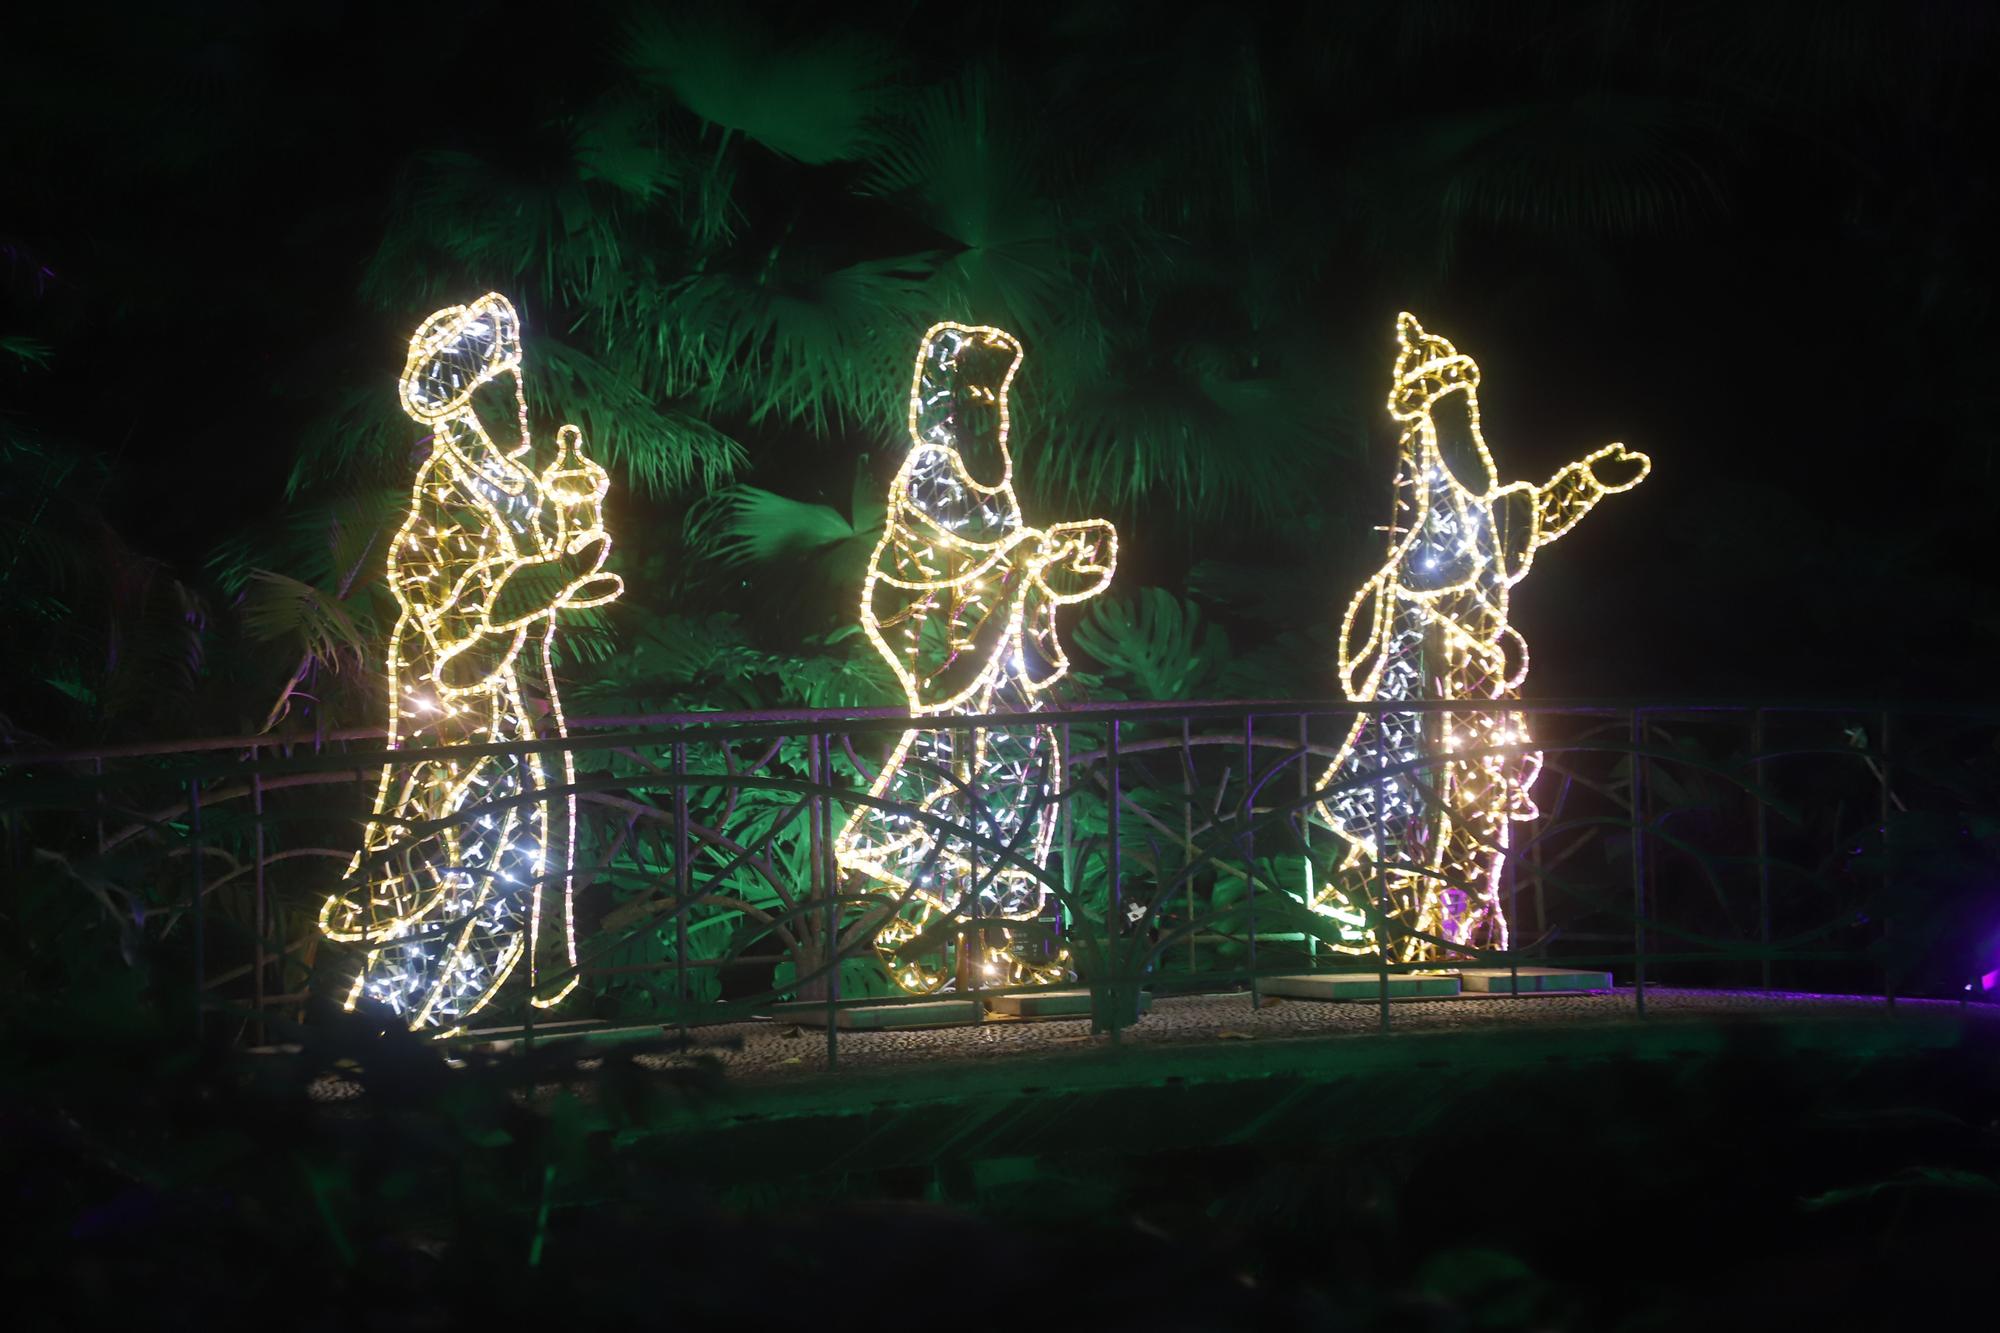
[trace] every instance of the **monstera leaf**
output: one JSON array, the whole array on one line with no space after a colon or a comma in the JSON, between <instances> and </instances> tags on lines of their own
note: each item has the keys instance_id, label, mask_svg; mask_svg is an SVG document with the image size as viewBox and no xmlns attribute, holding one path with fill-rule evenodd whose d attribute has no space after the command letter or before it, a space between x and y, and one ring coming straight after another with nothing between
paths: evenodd
<instances>
[{"instance_id":1,"label":"monstera leaf","mask_svg":"<svg viewBox=\"0 0 2000 1333\"><path fill-rule=\"evenodd\" d=\"M1111 598L1100 601L1074 631L1074 644L1105 667L1112 678L1128 682L1132 696L1157 701L1199 697L1218 676L1230 657L1227 635L1218 625L1203 625L1198 608L1159 588L1145 588L1133 599Z\"/></svg>"}]
</instances>

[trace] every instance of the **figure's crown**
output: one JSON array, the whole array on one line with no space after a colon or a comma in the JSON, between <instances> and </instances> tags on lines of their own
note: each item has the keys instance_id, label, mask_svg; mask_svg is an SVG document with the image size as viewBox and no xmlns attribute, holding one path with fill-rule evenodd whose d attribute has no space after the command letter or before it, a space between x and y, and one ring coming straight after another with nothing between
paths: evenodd
<instances>
[{"instance_id":1,"label":"figure's crown","mask_svg":"<svg viewBox=\"0 0 2000 1333\"><path fill-rule=\"evenodd\" d=\"M521 365L520 318L505 296L490 292L468 305L448 307L429 316L414 333L398 389L403 407L411 417L426 424L439 421L464 407L480 384Z\"/></svg>"},{"instance_id":2,"label":"figure's crown","mask_svg":"<svg viewBox=\"0 0 2000 1333\"><path fill-rule=\"evenodd\" d=\"M1404 312L1398 315L1397 328L1398 353L1388 405L1391 415L1402 421L1419 417L1434 399L1452 388L1477 388L1480 373L1474 360L1458 351L1448 339L1426 332L1412 313Z\"/></svg>"}]
</instances>

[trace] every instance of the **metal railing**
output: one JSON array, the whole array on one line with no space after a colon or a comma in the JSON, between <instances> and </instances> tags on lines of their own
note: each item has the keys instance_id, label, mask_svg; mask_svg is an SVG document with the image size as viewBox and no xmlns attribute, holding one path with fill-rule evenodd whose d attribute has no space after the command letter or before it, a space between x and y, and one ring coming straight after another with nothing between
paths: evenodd
<instances>
[{"instance_id":1,"label":"metal railing","mask_svg":"<svg viewBox=\"0 0 2000 1333\"><path fill-rule=\"evenodd\" d=\"M1501 865L1510 947L1453 951L1465 966L1612 968L1638 998L1656 981L1845 990L1945 989L1976 972L1932 911L1994 848L1972 825L1995 807L2000 712L1849 705L1516 703L1546 761L1535 793L1542 817L1517 825ZM560 1011L541 1014L506 992L482 1021L534 1030L582 1019L690 1027L740 1019L785 999L825 1006L829 1059L838 1053L840 1007L907 1002L888 982L873 942L895 896L841 878L832 841L908 718L896 710L583 718L565 741L454 748L454 757L569 750L576 764L579 987ZM1029 874L1048 891L1042 919L1003 927L1067 959L1104 1029L1135 1021L1138 992L1242 990L1253 1005L1267 977L1344 970L1378 977L1381 1024L1391 1023L1390 977L1424 966L1347 952L1332 920L1305 907L1306 888L1338 870L1315 787L1361 707L1344 701L1102 705L1022 716L948 719L959 730L1055 727L1063 740L1058 839L1038 864L976 798L969 821L875 800L972 848L975 875ZM319 937L316 914L353 854L385 754L378 733L243 738L0 757L0 795L21 929L146 961L159 988L187 987L196 1024L263 1042L343 991L356 955ZM1374 911L1369 927L1388 944L1412 928L1392 912ZM1007 990L961 968L954 990L980 998ZM1004 926L973 915L952 930L975 941Z\"/></svg>"}]
</instances>

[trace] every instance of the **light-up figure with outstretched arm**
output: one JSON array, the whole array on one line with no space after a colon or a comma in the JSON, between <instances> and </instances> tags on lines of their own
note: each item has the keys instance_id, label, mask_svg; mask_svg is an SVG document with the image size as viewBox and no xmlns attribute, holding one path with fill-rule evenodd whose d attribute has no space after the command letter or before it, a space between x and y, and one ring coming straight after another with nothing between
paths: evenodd
<instances>
[{"instance_id":1,"label":"light-up figure with outstretched arm","mask_svg":"<svg viewBox=\"0 0 2000 1333\"><path fill-rule=\"evenodd\" d=\"M1541 548L1561 537L1603 497L1635 487L1651 469L1647 457L1612 443L1563 468L1545 484L1501 483L1480 427L1477 364L1405 313L1397 320L1398 353L1388 411L1402 425L1387 559L1350 601L1342 620L1339 671L1346 698L1359 703L1466 700L1482 703L1515 698L1529 667L1525 642L1509 623L1509 598ZM1542 764L1520 713L1506 708L1359 714L1319 784L1318 814L1338 836L1342 851L1331 879L1309 892L1310 905L1339 921L1340 949L1360 953L1377 949L1369 909L1383 909L1402 926L1389 950L1397 961L1430 961L1450 955L1450 945L1503 949L1509 936L1498 887L1513 823L1537 816L1529 794Z\"/></svg>"}]
</instances>

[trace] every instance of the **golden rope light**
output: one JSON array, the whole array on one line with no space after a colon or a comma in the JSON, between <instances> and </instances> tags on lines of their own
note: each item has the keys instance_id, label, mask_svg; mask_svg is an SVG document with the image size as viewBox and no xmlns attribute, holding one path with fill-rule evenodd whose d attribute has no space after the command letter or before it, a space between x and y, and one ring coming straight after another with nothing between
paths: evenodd
<instances>
[{"instance_id":1,"label":"golden rope light","mask_svg":"<svg viewBox=\"0 0 2000 1333\"><path fill-rule=\"evenodd\" d=\"M1116 564L1116 531L1096 518L1038 529L1025 526L1012 484L1007 393L1023 355L1019 341L998 328L940 322L926 333L916 359L908 419L912 447L889 489L886 525L862 589L861 626L901 683L913 718L1039 711L1046 691L1069 667L1056 634L1055 609L1103 592ZM1062 762L1055 729L1041 724L1027 729L915 727L902 733L868 793L975 829L1036 865L1045 861L1053 839ZM916 993L945 989L955 978L895 954L942 919L1033 920L1046 904L1043 884L1017 866L993 870L996 857L903 812L862 805L850 816L834 847L845 875L877 882L909 903L877 933L876 945L899 986ZM1013 951L1003 926L1002 941L985 949L983 981L1055 980L1065 967L1027 960Z\"/></svg>"},{"instance_id":2,"label":"golden rope light","mask_svg":"<svg viewBox=\"0 0 2000 1333\"><path fill-rule=\"evenodd\" d=\"M561 611L607 603L623 592L619 576L602 571L611 546L601 512L609 477L584 451L577 427L562 426L554 458L535 472L522 379L519 317L505 297L493 293L430 315L412 337L398 393L406 413L432 430L431 451L417 470L406 517L389 548L386 577L400 609L387 660L389 749L438 749L567 735L550 653ZM329 939L365 945L365 959L344 1000L350 1010L365 1001L387 1006L414 1029L454 1029L488 1003L525 955L529 959L530 1001L544 1008L562 1001L577 984L572 904L575 797L555 802L540 754L386 761L361 846L319 917ZM544 921L544 891L561 882L560 928ZM574 785L573 760L563 751L563 786ZM549 970L567 979L545 995Z\"/></svg>"},{"instance_id":3,"label":"golden rope light","mask_svg":"<svg viewBox=\"0 0 2000 1333\"><path fill-rule=\"evenodd\" d=\"M1529 668L1525 641L1508 623L1510 591L1527 573L1537 550L1568 532L1603 496L1632 488L1650 472L1650 459L1612 443L1563 468L1541 487L1522 481L1502 486L1480 427L1477 365L1403 312L1388 411L1402 426L1387 560L1349 602L1342 620L1339 668L1345 696L1355 702L1513 699ZM1358 715L1317 789L1327 793L1315 807L1344 845L1330 882L1307 893L1310 905L1339 922L1343 952L1376 951L1367 910L1372 898L1406 929L1475 948L1506 948L1509 933L1498 890L1513 823L1538 816L1529 794L1543 761L1538 750L1486 751L1530 742L1524 716L1510 709ZM1398 962L1437 961L1451 951L1405 934L1390 949Z\"/></svg>"}]
</instances>

